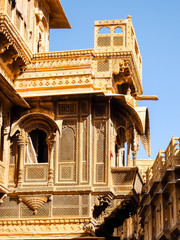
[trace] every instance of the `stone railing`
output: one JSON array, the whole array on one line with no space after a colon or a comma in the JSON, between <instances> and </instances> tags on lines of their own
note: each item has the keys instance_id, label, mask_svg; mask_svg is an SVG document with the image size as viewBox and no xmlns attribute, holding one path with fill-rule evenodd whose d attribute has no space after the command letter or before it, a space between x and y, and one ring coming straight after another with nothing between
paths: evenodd
<instances>
[{"instance_id":1,"label":"stone railing","mask_svg":"<svg viewBox=\"0 0 180 240\"><path fill-rule=\"evenodd\" d=\"M180 138L174 137L173 136L168 146L165 151L165 164L166 168L173 168L177 165L180 165L180 157L178 160L178 156L180 153Z\"/></svg>"},{"instance_id":2,"label":"stone railing","mask_svg":"<svg viewBox=\"0 0 180 240\"><path fill-rule=\"evenodd\" d=\"M165 152L160 150L159 150L158 154L152 167L152 176L151 180L152 182L160 180L165 170Z\"/></svg>"},{"instance_id":3,"label":"stone railing","mask_svg":"<svg viewBox=\"0 0 180 240\"><path fill-rule=\"evenodd\" d=\"M150 170L146 172L147 176L146 178L147 180L146 185L145 183L146 189L150 189L150 188L155 181L157 181L161 180L162 177L167 169L169 169L173 168L178 165L180 165L180 138L174 137L173 136L168 146L165 151L159 151L157 156L151 169L148 169Z\"/></svg>"}]
</instances>

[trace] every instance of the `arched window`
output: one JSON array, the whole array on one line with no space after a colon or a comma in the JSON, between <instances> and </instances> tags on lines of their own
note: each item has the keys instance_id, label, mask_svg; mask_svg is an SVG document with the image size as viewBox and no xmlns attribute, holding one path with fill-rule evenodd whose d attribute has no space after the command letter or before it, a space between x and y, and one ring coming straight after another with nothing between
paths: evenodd
<instances>
[{"instance_id":1,"label":"arched window","mask_svg":"<svg viewBox=\"0 0 180 240\"><path fill-rule=\"evenodd\" d=\"M48 146L46 142L46 133L42 130L37 129L32 131L28 134L27 148L26 151L26 163L44 163L48 162Z\"/></svg>"},{"instance_id":2,"label":"arched window","mask_svg":"<svg viewBox=\"0 0 180 240\"><path fill-rule=\"evenodd\" d=\"M125 144L126 140L125 133L125 128L123 127L119 127L117 131L116 146L116 166L120 166L118 167L124 166L125 162Z\"/></svg>"},{"instance_id":3,"label":"arched window","mask_svg":"<svg viewBox=\"0 0 180 240\"><path fill-rule=\"evenodd\" d=\"M18 139L13 143L17 145L16 150L17 156L16 161L18 172L18 176L17 185L20 186L24 183L33 182L48 182L49 186L53 184L54 172L54 159L56 155L55 152L55 147L56 135L60 136L59 135L60 131L59 127L53 119L47 115L43 113L30 113L23 116L12 125L10 136L12 137L14 136Z\"/></svg>"},{"instance_id":4,"label":"arched window","mask_svg":"<svg viewBox=\"0 0 180 240\"><path fill-rule=\"evenodd\" d=\"M99 34L109 34L110 33L110 29L107 27L103 27L99 29Z\"/></svg>"}]
</instances>

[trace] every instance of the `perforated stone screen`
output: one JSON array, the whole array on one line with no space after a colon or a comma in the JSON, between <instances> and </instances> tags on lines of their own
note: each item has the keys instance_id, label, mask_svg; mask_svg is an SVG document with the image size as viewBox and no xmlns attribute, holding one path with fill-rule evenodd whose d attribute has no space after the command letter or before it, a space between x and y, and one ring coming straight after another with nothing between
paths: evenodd
<instances>
[{"instance_id":1,"label":"perforated stone screen","mask_svg":"<svg viewBox=\"0 0 180 240\"><path fill-rule=\"evenodd\" d=\"M98 60L97 63L97 71L100 72L105 72L109 71L109 61L107 60Z\"/></svg>"},{"instance_id":2,"label":"perforated stone screen","mask_svg":"<svg viewBox=\"0 0 180 240\"><path fill-rule=\"evenodd\" d=\"M99 35L97 44L99 47L103 47L110 46L111 42L111 37L109 36L100 36Z\"/></svg>"}]
</instances>

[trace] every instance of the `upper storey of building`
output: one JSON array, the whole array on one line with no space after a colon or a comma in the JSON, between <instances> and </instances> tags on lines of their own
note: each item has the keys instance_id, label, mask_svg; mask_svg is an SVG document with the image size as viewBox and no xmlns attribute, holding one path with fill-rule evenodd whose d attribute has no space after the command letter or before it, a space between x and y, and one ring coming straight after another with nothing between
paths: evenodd
<instances>
[{"instance_id":1,"label":"upper storey of building","mask_svg":"<svg viewBox=\"0 0 180 240\"><path fill-rule=\"evenodd\" d=\"M0 6L1 20L1 33L4 33L6 27L6 37L10 35L15 40L16 45L20 44L22 46L22 50L29 52L29 49L32 53L43 52L47 52L49 49L49 28L70 28L70 26L59 0L1 0ZM27 55L23 57L28 57ZM12 44L11 42L8 44Z\"/></svg>"},{"instance_id":2,"label":"upper storey of building","mask_svg":"<svg viewBox=\"0 0 180 240\"><path fill-rule=\"evenodd\" d=\"M59 0L1 0L0 3L0 73L0 77L1 81L0 86L6 96L14 103L22 106L27 107L27 105L23 99L19 96L15 90L14 79L23 72L27 65L30 63L34 53L40 52L44 52L49 50L49 28L71 28L60 3Z\"/></svg>"},{"instance_id":3,"label":"upper storey of building","mask_svg":"<svg viewBox=\"0 0 180 240\"><path fill-rule=\"evenodd\" d=\"M30 65L28 66L26 70L15 82L16 89L24 98L28 97L49 95L78 94L91 93L107 95L115 95L120 94L116 97L122 98L126 95L130 94L131 102L132 106L136 106L136 100L143 99L152 99L155 97L149 96L142 96L143 91L142 82L142 60L136 38L130 15L125 20L97 21L95 23L95 44L94 49L89 49L66 51L43 53L39 53L35 54Z\"/></svg>"},{"instance_id":4,"label":"upper storey of building","mask_svg":"<svg viewBox=\"0 0 180 240\"><path fill-rule=\"evenodd\" d=\"M121 20L114 20L96 21L95 24L95 50L94 48L96 59L98 59L97 63L95 67L96 71L96 76L102 76L102 72L104 73L103 76L107 76L109 71L113 74L114 80L117 88L117 93L127 93L127 87L131 88L132 95L142 94L143 90L142 85L142 60L136 38L130 15L127 19Z\"/></svg>"}]
</instances>

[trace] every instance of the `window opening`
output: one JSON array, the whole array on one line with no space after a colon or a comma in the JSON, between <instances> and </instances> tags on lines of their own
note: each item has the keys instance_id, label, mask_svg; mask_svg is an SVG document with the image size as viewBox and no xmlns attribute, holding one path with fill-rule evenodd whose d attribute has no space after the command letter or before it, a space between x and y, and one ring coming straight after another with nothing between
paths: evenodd
<instances>
[{"instance_id":1,"label":"window opening","mask_svg":"<svg viewBox=\"0 0 180 240\"><path fill-rule=\"evenodd\" d=\"M37 52L40 52L42 45L42 38L41 33L39 33L39 37L37 47Z\"/></svg>"},{"instance_id":2,"label":"window opening","mask_svg":"<svg viewBox=\"0 0 180 240\"><path fill-rule=\"evenodd\" d=\"M107 27L101 27L103 28L99 29L99 34L110 34L110 29Z\"/></svg>"},{"instance_id":3,"label":"window opening","mask_svg":"<svg viewBox=\"0 0 180 240\"><path fill-rule=\"evenodd\" d=\"M44 131L37 129L32 131L31 131L28 136L27 152L26 157L26 163L47 163L48 161L48 146L46 142L46 134Z\"/></svg>"},{"instance_id":4,"label":"window opening","mask_svg":"<svg viewBox=\"0 0 180 240\"><path fill-rule=\"evenodd\" d=\"M120 127L117 131L116 146L116 162L117 166L121 167L125 165L125 144L126 140L125 135L125 129L122 127Z\"/></svg>"},{"instance_id":5,"label":"window opening","mask_svg":"<svg viewBox=\"0 0 180 240\"><path fill-rule=\"evenodd\" d=\"M114 33L122 33L122 29L120 27L116 27L114 30Z\"/></svg>"}]
</instances>

